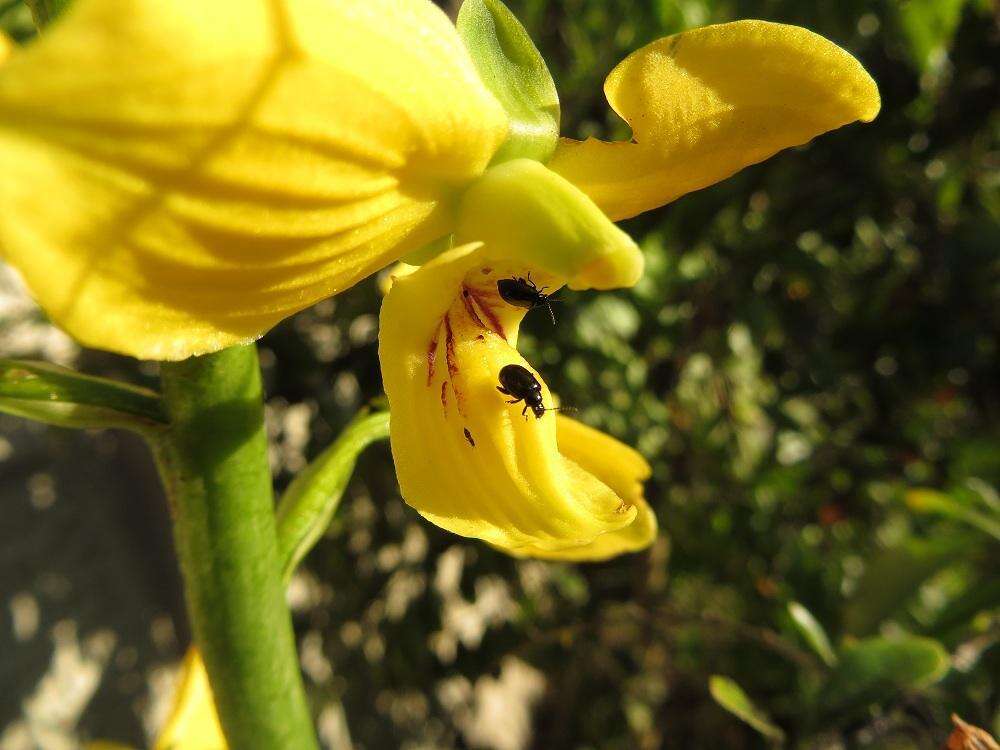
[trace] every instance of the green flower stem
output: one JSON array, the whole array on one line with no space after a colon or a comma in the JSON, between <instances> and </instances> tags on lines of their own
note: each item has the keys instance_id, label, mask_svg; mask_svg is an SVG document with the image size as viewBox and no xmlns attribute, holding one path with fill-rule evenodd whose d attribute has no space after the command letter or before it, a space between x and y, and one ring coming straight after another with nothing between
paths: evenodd
<instances>
[{"instance_id":1,"label":"green flower stem","mask_svg":"<svg viewBox=\"0 0 1000 750\"><path fill-rule=\"evenodd\" d=\"M218 713L230 746L242 750L285 748L308 750L318 748L301 680L290 617L284 597L276 533L271 476L268 465L261 382L256 347L249 345L162 366L163 400L171 426L154 442L159 468L170 502L174 525L174 536L184 580L187 604L195 641L203 655L213 689Z\"/></svg>"}]
</instances>

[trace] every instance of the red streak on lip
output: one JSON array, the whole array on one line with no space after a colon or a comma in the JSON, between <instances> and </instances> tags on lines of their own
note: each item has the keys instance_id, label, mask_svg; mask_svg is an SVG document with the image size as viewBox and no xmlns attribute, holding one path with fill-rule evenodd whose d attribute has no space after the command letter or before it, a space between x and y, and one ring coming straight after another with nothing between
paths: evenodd
<instances>
[{"instance_id":1,"label":"red streak on lip","mask_svg":"<svg viewBox=\"0 0 1000 750\"><path fill-rule=\"evenodd\" d=\"M488 304L473 290L463 289L463 299L468 298L475 302L489 323L488 328L498 335L506 340L506 336L499 319ZM476 319L481 320L476 315Z\"/></svg>"},{"instance_id":2,"label":"red streak on lip","mask_svg":"<svg viewBox=\"0 0 1000 750\"><path fill-rule=\"evenodd\" d=\"M436 354L440 332L440 322L435 332L428 349L427 354L428 371L427 378L427 386L429 387L432 382L435 370Z\"/></svg>"},{"instance_id":3,"label":"red streak on lip","mask_svg":"<svg viewBox=\"0 0 1000 750\"><path fill-rule=\"evenodd\" d=\"M455 341L452 329L449 315L447 313L444 318L445 332L446 356L446 361L452 388L456 398L456 405L460 415L465 416L463 395L456 383L455 379L458 373L458 368L456 360Z\"/></svg>"},{"instance_id":4,"label":"red streak on lip","mask_svg":"<svg viewBox=\"0 0 1000 750\"><path fill-rule=\"evenodd\" d=\"M447 389L448 381L444 379L441 384L440 397L443 409L447 409Z\"/></svg>"},{"instance_id":5,"label":"red streak on lip","mask_svg":"<svg viewBox=\"0 0 1000 750\"><path fill-rule=\"evenodd\" d=\"M467 288L463 288L462 293L462 300L466 310L472 320L478 325L483 328L487 327L482 320L476 311L471 298L471 291Z\"/></svg>"}]
</instances>

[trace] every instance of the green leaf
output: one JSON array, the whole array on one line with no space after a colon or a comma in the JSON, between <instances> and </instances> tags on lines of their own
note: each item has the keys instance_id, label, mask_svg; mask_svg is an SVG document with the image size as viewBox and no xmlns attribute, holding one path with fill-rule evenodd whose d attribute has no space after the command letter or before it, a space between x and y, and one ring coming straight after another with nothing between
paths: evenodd
<instances>
[{"instance_id":1,"label":"green leaf","mask_svg":"<svg viewBox=\"0 0 1000 750\"><path fill-rule=\"evenodd\" d=\"M907 635L897 639L878 637L864 640L842 652L840 661L821 692L819 704L827 715L835 715L853 706L876 700L885 700L904 690L917 690L928 686L939 680L949 670L950 662L948 653L940 643L932 639Z\"/></svg>"},{"instance_id":2,"label":"green leaf","mask_svg":"<svg viewBox=\"0 0 1000 750\"><path fill-rule=\"evenodd\" d=\"M788 612L794 626L805 641L827 666L835 666L837 659L825 630L808 609L797 602L789 602L788 607Z\"/></svg>"},{"instance_id":3,"label":"green leaf","mask_svg":"<svg viewBox=\"0 0 1000 750\"><path fill-rule=\"evenodd\" d=\"M15 360L0 360L0 411L57 426L77 428L96 428L119 427L144 432L164 427L167 422L158 393L150 390L108 379L83 375L70 369L43 362Z\"/></svg>"},{"instance_id":4,"label":"green leaf","mask_svg":"<svg viewBox=\"0 0 1000 750\"><path fill-rule=\"evenodd\" d=\"M558 142L560 111L557 90L547 66L523 26L500 0L465 0L458 15L456 25L483 82L505 109L511 119L507 139L494 157L493 164L517 158L528 158L543 162L550 158Z\"/></svg>"},{"instance_id":5,"label":"green leaf","mask_svg":"<svg viewBox=\"0 0 1000 750\"><path fill-rule=\"evenodd\" d=\"M907 2L894 3L892 7L896 10L899 26L913 63L922 72L939 70L943 65L961 17L966 0L907 0Z\"/></svg>"},{"instance_id":6,"label":"green leaf","mask_svg":"<svg viewBox=\"0 0 1000 750\"><path fill-rule=\"evenodd\" d=\"M922 628L922 632L945 640L956 635L953 631L963 631L972 627L972 621L981 612L1000 608L1000 576L985 574L983 578L973 578L965 589L946 603L934 619Z\"/></svg>"},{"instance_id":7,"label":"green leaf","mask_svg":"<svg viewBox=\"0 0 1000 750\"><path fill-rule=\"evenodd\" d=\"M934 490L921 488L908 491L905 496L906 505L912 510L921 513L936 513L968 524L1000 541L1000 519L991 517L967 506L952 498L948 495Z\"/></svg>"},{"instance_id":8,"label":"green leaf","mask_svg":"<svg viewBox=\"0 0 1000 750\"><path fill-rule=\"evenodd\" d=\"M780 743L784 741L784 732L771 721L767 714L755 705L737 683L727 677L719 675L712 675L709 680L709 691L715 701L722 707L752 727L763 735L776 742Z\"/></svg>"},{"instance_id":9,"label":"green leaf","mask_svg":"<svg viewBox=\"0 0 1000 750\"><path fill-rule=\"evenodd\" d=\"M898 546L883 551L869 562L851 600L847 604L844 610L844 625L846 632L858 636L872 634L883 621L896 613L916 592L923 583L951 562L967 558L976 548L966 537L932 540L908 540Z\"/></svg>"},{"instance_id":10,"label":"green leaf","mask_svg":"<svg viewBox=\"0 0 1000 750\"><path fill-rule=\"evenodd\" d=\"M358 416L346 427L337 440L296 476L281 498L277 512L277 528L279 551L284 579L288 581L296 567L327 529L338 507L344 490L353 471L358 456L370 443L388 438L389 432L389 412L381 412Z\"/></svg>"}]
</instances>

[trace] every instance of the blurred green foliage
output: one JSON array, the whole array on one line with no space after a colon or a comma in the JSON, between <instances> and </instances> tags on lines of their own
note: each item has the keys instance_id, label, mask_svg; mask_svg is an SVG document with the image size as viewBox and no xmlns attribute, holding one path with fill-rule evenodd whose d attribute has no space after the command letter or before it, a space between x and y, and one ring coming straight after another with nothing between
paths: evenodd
<instances>
[{"instance_id":1,"label":"blurred green foliage","mask_svg":"<svg viewBox=\"0 0 1000 750\"><path fill-rule=\"evenodd\" d=\"M531 748L755 748L779 741L801 748L935 748L944 744L950 712L1000 733L1000 544L993 533L1000 516L1000 93L998 8L989 0L809 3L793 0L512 0L510 6L539 46L559 87L564 135L629 136L600 93L603 76L633 48L681 29L744 17L803 24L858 55L880 85L884 109L874 124L847 127L625 224L646 252L648 274L634 290L600 294L562 292L555 328L543 313L528 317L521 348L580 418L638 447L655 467L648 491L665 535L649 553L585 567L516 561L428 526L400 502L387 449L366 453L330 536L310 559L310 581L322 593L298 609L306 660L330 661L333 670L307 669L317 706L342 704L353 740L362 747L464 747L476 744L470 691L503 683L513 656L546 678L532 715ZM360 405L381 394L376 347L378 293L370 281L279 326L264 341L265 370L276 424L297 405L309 406L308 455L319 454ZM27 12L10 2L0 6L4 23L22 39L30 33ZM764 735L738 717L751 709ZM287 483L297 463L288 460L279 478Z\"/></svg>"}]
</instances>

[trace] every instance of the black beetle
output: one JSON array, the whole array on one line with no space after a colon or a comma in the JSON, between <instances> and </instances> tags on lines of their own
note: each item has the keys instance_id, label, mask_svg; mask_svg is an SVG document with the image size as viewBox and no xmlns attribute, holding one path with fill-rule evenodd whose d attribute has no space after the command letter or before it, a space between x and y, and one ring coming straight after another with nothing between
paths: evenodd
<instances>
[{"instance_id":1,"label":"black beetle","mask_svg":"<svg viewBox=\"0 0 1000 750\"><path fill-rule=\"evenodd\" d=\"M544 293L548 287L538 287L530 278L530 273L527 278L521 277L514 277L497 280L497 289L500 296L505 302L514 306L528 309L532 309L545 305L549 312L554 325L555 319L550 300L550 295Z\"/></svg>"},{"instance_id":2,"label":"black beetle","mask_svg":"<svg viewBox=\"0 0 1000 750\"><path fill-rule=\"evenodd\" d=\"M527 417L526 412L530 408L538 420L542 417L547 410L557 411L557 408L545 408L542 403L542 393L541 384L530 371L518 364L510 364L503 367L499 373L500 386L496 389L503 394L512 396L513 400L506 402L512 404L517 403L523 400L525 405L521 414Z\"/></svg>"}]
</instances>

